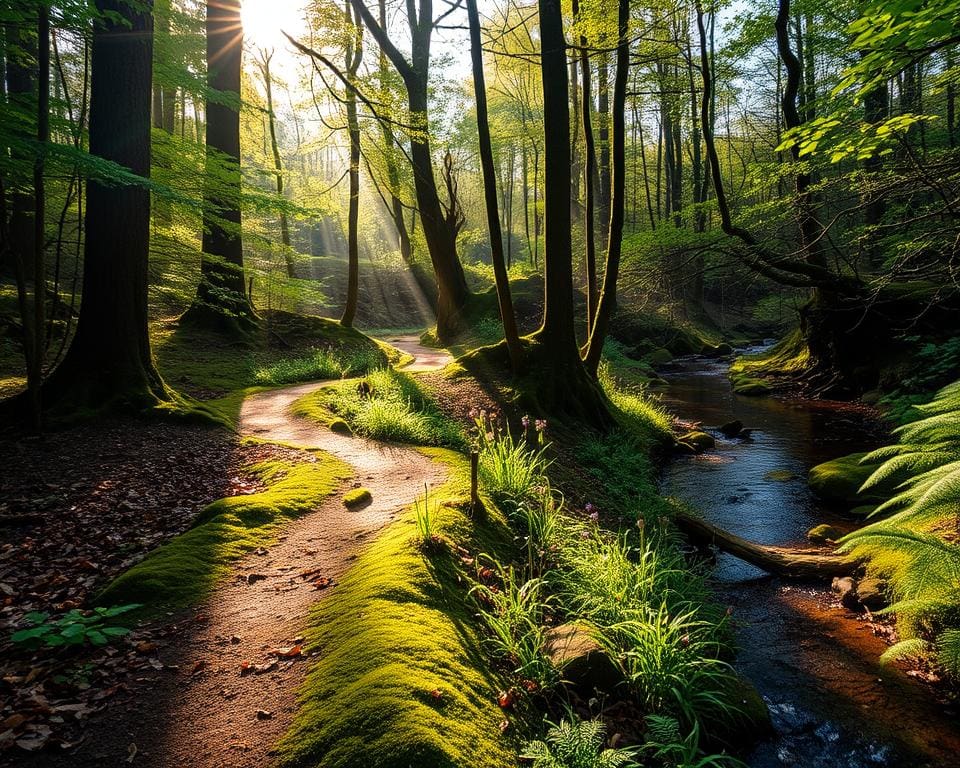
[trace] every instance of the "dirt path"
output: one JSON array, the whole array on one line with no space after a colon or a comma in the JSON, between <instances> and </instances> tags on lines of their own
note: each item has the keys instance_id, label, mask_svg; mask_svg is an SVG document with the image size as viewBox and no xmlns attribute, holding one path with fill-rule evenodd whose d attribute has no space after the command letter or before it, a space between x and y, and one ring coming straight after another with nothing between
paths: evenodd
<instances>
[{"instance_id":1,"label":"dirt path","mask_svg":"<svg viewBox=\"0 0 960 768\"><path fill-rule=\"evenodd\" d=\"M372 500L365 508L350 512L343 507L340 493L333 494L317 510L289 525L277 543L263 553L250 555L233 565L233 573L192 618L177 625L168 645L162 645L158 658L165 666L154 682L136 693L123 715L113 706L91 725L84 746L66 759L37 764L78 766L131 765L155 768L259 768L272 764L272 747L289 726L296 709L296 693L310 665L310 659L276 660L269 651L297 645L303 635L310 606L332 590L364 542L422 493L425 483L434 487L445 480L445 470L411 448L340 435L289 413L291 402L325 384L313 382L260 393L245 400L240 417L240 433L303 448L321 448L352 466L356 473L340 491L358 483L371 490ZM420 370L436 370L450 361L435 350L422 350L414 339L404 338L404 349L419 358L412 364ZM334 581L321 591L300 574L309 572ZM242 664L265 665L264 672L241 674Z\"/></svg>"}]
</instances>

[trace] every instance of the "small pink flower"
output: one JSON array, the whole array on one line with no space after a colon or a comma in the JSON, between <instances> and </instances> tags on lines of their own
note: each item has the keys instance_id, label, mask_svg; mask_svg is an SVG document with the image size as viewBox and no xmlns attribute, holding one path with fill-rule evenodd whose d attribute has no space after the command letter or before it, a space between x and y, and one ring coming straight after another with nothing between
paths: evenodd
<instances>
[{"instance_id":1,"label":"small pink flower","mask_svg":"<svg viewBox=\"0 0 960 768\"><path fill-rule=\"evenodd\" d=\"M524 415L521 420L522 425L525 430L529 428L530 424L530 419L528 415Z\"/></svg>"},{"instance_id":2,"label":"small pink flower","mask_svg":"<svg viewBox=\"0 0 960 768\"><path fill-rule=\"evenodd\" d=\"M547 421L544 419L536 419L535 424L535 428L537 432L544 432L547 428Z\"/></svg>"},{"instance_id":3,"label":"small pink flower","mask_svg":"<svg viewBox=\"0 0 960 768\"><path fill-rule=\"evenodd\" d=\"M469 418L473 420L475 420L478 418L479 414L476 408L471 408L469 412Z\"/></svg>"},{"instance_id":4,"label":"small pink flower","mask_svg":"<svg viewBox=\"0 0 960 768\"><path fill-rule=\"evenodd\" d=\"M599 513L596 511L590 513L589 517L593 522L597 522L599 519Z\"/></svg>"}]
</instances>

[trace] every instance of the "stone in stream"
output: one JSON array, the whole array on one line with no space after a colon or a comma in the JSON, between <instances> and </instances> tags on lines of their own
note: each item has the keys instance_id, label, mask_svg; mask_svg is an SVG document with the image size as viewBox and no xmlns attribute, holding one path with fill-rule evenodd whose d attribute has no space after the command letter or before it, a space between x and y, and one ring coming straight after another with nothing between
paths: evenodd
<instances>
[{"instance_id":1,"label":"stone in stream","mask_svg":"<svg viewBox=\"0 0 960 768\"><path fill-rule=\"evenodd\" d=\"M856 583L852 577L834 577L832 584L832 590L838 593L841 604L845 607L851 610L856 610L859 606L856 589Z\"/></svg>"},{"instance_id":2,"label":"stone in stream","mask_svg":"<svg viewBox=\"0 0 960 768\"><path fill-rule=\"evenodd\" d=\"M731 439L739 436L743 429L743 423L739 420L734 420L723 424L719 427L719 431L726 437Z\"/></svg>"},{"instance_id":3,"label":"stone in stream","mask_svg":"<svg viewBox=\"0 0 960 768\"><path fill-rule=\"evenodd\" d=\"M872 612L885 608L888 604L885 593L887 584L884 580L875 578L865 578L858 583L856 588L857 598L859 602L863 607Z\"/></svg>"},{"instance_id":4,"label":"stone in stream","mask_svg":"<svg viewBox=\"0 0 960 768\"><path fill-rule=\"evenodd\" d=\"M810 542L816 544L825 544L836 541L844 534L832 525L822 524L808 530L807 537Z\"/></svg>"},{"instance_id":5,"label":"stone in stream","mask_svg":"<svg viewBox=\"0 0 960 768\"><path fill-rule=\"evenodd\" d=\"M695 430L682 435L678 438L678 442L682 445L688 446L692 448L694 453L701 453L715 447L716 442L713 436L705 432Z\"/></svg>"}]
</instances>

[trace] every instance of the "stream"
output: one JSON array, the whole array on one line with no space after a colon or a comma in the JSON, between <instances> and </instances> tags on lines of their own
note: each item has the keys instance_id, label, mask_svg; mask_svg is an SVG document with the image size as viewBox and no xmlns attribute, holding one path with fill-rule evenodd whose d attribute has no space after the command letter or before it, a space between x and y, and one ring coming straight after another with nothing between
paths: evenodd
<instances>
[{"instance_id":1,"label":"stream","mask_svg":"<svg viewBox=\"0 0 960 768\"><path fill-rule=\"evenodd\" d=\"M897 667L880 665L877 658L888 646L869 621L841 606L826 584L790 582L767 576L760 570L723 553L718 556L714 574L718 598L733 608L739 649L736 667L756 687L767 702L777 734L761 744L745 760L753 768L792 766L807 768L911 768L960 766L960 727L957 710L938 702L932 690ZM695 357L677 360L660 374L670 382L662 401L678 418L712 428L736 418L753 431L750 440L727 440L714 430L716 449L700 455L676 458L664 471L662 492L684 501L714 523L741 536L763 544L806 545L805 534L813 526L825 522L849 531L853 522L822 506L806 487L806 474L814 464L882 444L873 426L855 410L836 403L742 397L732 393L725 362Z\"/></svg>"}]
</instances>

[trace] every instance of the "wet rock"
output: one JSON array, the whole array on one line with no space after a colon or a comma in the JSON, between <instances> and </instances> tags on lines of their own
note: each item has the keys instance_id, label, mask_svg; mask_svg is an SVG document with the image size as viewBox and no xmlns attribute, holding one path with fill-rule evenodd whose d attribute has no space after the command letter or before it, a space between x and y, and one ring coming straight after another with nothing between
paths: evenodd
<instances>
[{"instance_id":1,"label":"wet rock","mask_svg":"<svg viewBox=\"0 0 960 768\"><path fill-rule=\"evenodd\" d=\"M701 453L715 447L716 442L714 437L706 432L698 431L692 431L678 437L678 442L693 447L695 453Z\"/></svg>"},{"instance_id":2,"label":"wet rock","mask_svg":"<svg viewBox=\"0 0 960 768\"><path fill-rule=\"evenodd\" d=\"M342 434L352 434L352 431L346 421L338 418L333 420L330 424L329 427L331 431Z\"/></svg>"},{"instance_id":3,"label":"wet rock","mask_svg":"<svg viewBox=\"0 0 960 768\"><path fill-rule=\"evenodd\" d=\"M885 593L887 585L884 580L875 578L865 578L858 583L856 589L857 597L859 602L863 607L872 612L885 608L888 604Z\"/></svg>"},{"instance_id":4,"label":"wet rock","mask_svg":"<svg viewBox=\"0 0 960 768\"><path fill-rule=\"evenodd\" d=\"M857 610L859 606L856 589L856 582L850 577L834 577L832 584L832 590L838 594L840 599L841 604L851 610Z\"/></svg>"},{"instance_id":5,"label":"wet rock","mask_svg":"<svg viewBox=\"0 0 960 768\"><path fill-rule=\"evenodd\" d=\"M733 379L733 391L737 394L756 397L770 395L770 388L761 380L747 376L742 375Z\"/></svg>"},{"instance_id":6,"label":"wet rock","mask_svg":"<svg viewBox=\"0 0 960 768\"><path fill-rule=\"evenodd\" d=\"M719 427L719 431L727 438L734 438L740 435L743 429L743 423L739 420L734 420L723 424Z\"/></svg>"},{"instance_id":7,"label":"wet rock","mask_svg":"<svg viewBox=\"0 0 960 768\"><path fill-rule=\"evenodd\" d=\"M815 466L809 471L808 484L813 493L825 501L850 506L860 501L859 489L876 468L876 465L864 465L860 463L865 453L853 453Z\"/></svg>"},{"instance_id":8,"label":"wet rock","mask_svg":"<svg viewBox=\"0 0 960 768\"><path fill-rule=\"evenodd\" d=\"M578 623L568 623L547 630L544 648L544 652L554 666L561 670L564 679L579 690L590 692L596 689L609 690L620 682L621 678L620 672L595 640L587 627Z\"/></svg>"},{"instance_id":9,"label":"wet rock","mask_svg":"<svg viewBox=\"0 0 960 768\"><path fill-rule=\"evenodd\" d=\"M772 470L764 474L764 479L775 482L789 482L798 478L791 470L783 469Z\"/></svg>"},{"instance_id":10,"label":"wet rock","mask_svg":"<svg viewBox=\"0 0 960 768\"><path fill-rule=\"evenodd\" d=\"M824 544L835 541L843 535L841 531L833 526L825 524L821 524L809 530L806 536L810 542L816 544Z\"/></svg>"},{"instance_id":11,"label":"wet rock","mask_svg":"<svg viewBox=\"0 0 960 768\"><path fill-rule=\"evenodd\" d=\"M647 354L646 359L648 363L654 366L664 365L673 361L674 355L668 350L663 348L659 348Z\"/></svg>"},{"instance_id":12,"label":"wet rock","mask_svg":"<svg viewBox=\"0 0 960 768\"><path fill-rule=\"evenodd\" d=\"M738 677L732 679L724 693L724 700L732 704L733 710L728 712L717 712L706 716L702 727L708 738L711 748L723 748L738 752L745 751L774 732L773 722L766 702L753 685L747 681Z\"/></svg>"}]
</instances>

